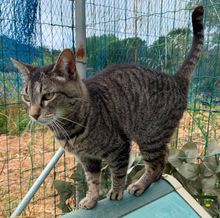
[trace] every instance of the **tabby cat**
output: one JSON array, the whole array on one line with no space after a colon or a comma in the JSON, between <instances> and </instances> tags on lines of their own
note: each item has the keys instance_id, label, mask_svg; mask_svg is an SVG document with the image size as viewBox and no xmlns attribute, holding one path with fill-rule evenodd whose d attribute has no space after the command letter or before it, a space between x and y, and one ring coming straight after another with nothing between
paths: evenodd
<instances>
[{"instance_id":1,"label":"tabby cat","mask_svg":"<svg viewBox=\"0 0 220 218\"><path fill-rule=\"evenodd\" d=\"M168 156L169 150L167 145L187 106L187 99L190 77L199 60L203 47L204 40L203 19L203 7L198 5L192 13L193 35L193 42L189 53L182 65L173 76L142 66L131 64L121 64L109 67L93 77L81 80L77 71L74 56L70 49L64 49L60 54L56 63L48 66L36 67L11 59L23 74L24 79L23 88L21 94L24 104L28 110L31 120L47 126L51 129L60 145L65 150L75 155L83 165L88 186L88 194L80 203L81 208L92 209L97 203L99 194L101 159L105 159L111 170L111 188L107 197L112 200L122 200L125 186L125 178L129 160L130 147L133 141L139 145L141 155L146 164L146 171L138 181L128 187L129 193L138 196L142 194L153 182L161 178Z\"/></svg>"}]
</instances>

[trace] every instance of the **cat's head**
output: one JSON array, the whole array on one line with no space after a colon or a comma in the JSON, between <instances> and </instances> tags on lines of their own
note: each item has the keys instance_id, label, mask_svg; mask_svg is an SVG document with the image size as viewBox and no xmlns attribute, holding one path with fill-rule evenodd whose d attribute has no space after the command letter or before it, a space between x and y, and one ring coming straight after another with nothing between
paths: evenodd
<instances>
[{"instance_id":1,"label":"cat's head","mask_svg":"<svg viewBox=\"0 0 220 218\"><path fill-rule=\"evenodd\" d=\"M37 67L23 63L12 58L11 59L17 68L22 72L24 80L23 81L23 85L21 93L23 103L28 110L30 118L34 121L39 123L43 125L48 125L55 120L61 117L68 117L68 114L73 113L75 107L82 102L78 100L84 98L84 92L80 78L76 70L75 57L70 49L64 49L60 54L56 63L51 65L45 66Z\"/></svg>"}]
</instances>

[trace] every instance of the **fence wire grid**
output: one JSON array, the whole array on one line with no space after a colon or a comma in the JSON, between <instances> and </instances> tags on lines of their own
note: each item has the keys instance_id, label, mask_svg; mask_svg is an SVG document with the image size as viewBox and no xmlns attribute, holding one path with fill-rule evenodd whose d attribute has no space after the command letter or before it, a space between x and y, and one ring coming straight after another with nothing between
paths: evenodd
<instances>
[{"instance_id":1,"label":"fence wire grid","mask_svg":"<svg viewBox=\"0 0 220 218\"><path fill-rule=\"evenodd\" d=\"M200 155L205 155L207 146L213 138L220 143L220 120L219 116L220 108L220 33L220 0L123 0L119 1L113 0L86 0L86 29L87 77L93 76L101 70L110 65L121 63L135 63L151 67L172 75L186 56L192 40L191 13L194 7L200 4L204 5L205 13L204 19L205 29L205 47L199 63L192 77L187 109L172 139L170 146L180 148L188 141L196 142L201 151ZM22 75L14 68L9 57L34 65L43 65L53 63L62 49L67 48L75 49L75 0L0 0L0 133L0 216L10 216L21 200L59 147L54 138L47 128L37 125L30 127L28 116L21 103L20 92L22 81ZM62 211L56 206L59 202L59 197L53 185L54 180L70 181L71 172L75 165L75 161L71 155L66 153L59 162L35 195L23 213L23 216L41 216L48 217L61 215ZM75 196L68 201L72 208L76 207L76 198Z\"/></svg>"}]
</instances>

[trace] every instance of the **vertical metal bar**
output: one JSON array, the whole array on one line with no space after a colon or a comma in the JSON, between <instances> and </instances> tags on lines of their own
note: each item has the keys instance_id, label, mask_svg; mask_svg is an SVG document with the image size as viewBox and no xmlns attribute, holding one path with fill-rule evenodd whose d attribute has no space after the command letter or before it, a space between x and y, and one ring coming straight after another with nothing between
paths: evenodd
<instances>
[{"instance_id":1,"label":"vertical metal bar","mask_svg":"<svg viewBox=\"0 0 220 218\"><path fill-rule=\"evenodd\" d=\"M75 17L76 35L76 68L81 78L82 79L86 78L86 39L85 12L85 0L76 0L75 3Z\"/></svg>"},{"instance_id":2,"label":"vertical metal bar","mask_svg":"<svg viewBox=\"0 0 220 218\"><path fill-rule=\"evenodd\" d=\"M11 217L15 217L20 215L29 202L46 178L55 165L62 155L63 155L64 151L62 148L59 148L58 150L46 167L38 178L35 182L31 188L22 200L14 212L11 216Z\"/></svg>"},{"instance_id":3,"label":"vertical metal bar","mask_svg":"<svg viewBox=\"0 0 220 218\"><path fill-rule=\"evenodd\" d=\"M81 79L85 79L86 77L86 33L85 14L85 0L76 0L75 3L75 17L76 37L76 67L77 71L79 74ZM77 197L78 201L77 201L79 205L79 203L83 197L83 195L79 192L77 192Z\"/></svg>"},{"instance_id":4,"label":"vertical metal bar","mask_svg":"<svg viewBox=\"0 0 220 218\"><path fill-rule=\"evenodd\" d=\"M135 64L137 64L137 4L136 0L134 0L134 12L135 26Z\"/></svg>"}]
</instances>

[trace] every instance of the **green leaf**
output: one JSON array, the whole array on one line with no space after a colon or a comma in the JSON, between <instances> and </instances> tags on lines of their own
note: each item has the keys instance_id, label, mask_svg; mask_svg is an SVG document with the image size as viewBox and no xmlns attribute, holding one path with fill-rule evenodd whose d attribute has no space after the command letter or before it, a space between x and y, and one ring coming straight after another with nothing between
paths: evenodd
<instances>
[{"instance_id":1,"label":"green leaf","mask_svg":"<svg viewBox=\"0 0 220 218\"><path fill-rule=\"evenodd\" d=\"M132 171L129 172L129 174L127 174L126 185L126 186L132 183L137 181L143 174L145 171L145 167L141 165L134 165L136 166L132 167Z\"/></svg>"},{"instance_id":2,"label":"green leaf","mask_svg":"<svg viewBox=\"0 0 220 218\"><path fill-rule=\"evenodd\" d=\"M213 208L211 209L215 212L215 216L220 215L220 208L219 210L216 204L215 208Z\"/></svg>"},{"instance_id":3,"label":"green leaf","mask_svg":"<svg viewBox=\"0 0 220 218\"><path fill-rule=\"evenodd\" d=\"M82 194L84 194L86 192L87 188L86 189L86 184L84 185L85 184L81 184L77 186L77 191L81 193Z\"/></svg>"},{"instance_id":4,"label":"green leaf","mask_svg":"<svg viewBox=\"0 0 220 218\"><path fill-rule=\"evenodd\" d=\"M146 168L142 165L136 165L131 168L130 169L132 170L128 170L127 175L126 182L126 186L132 183L133 181L134 183L134 178L137 173L142 170Z\"/></svg>"},{"instance_id":5,"label":"green leaf","mask_svg":"<svg viewBox=\"0 0 220 218\"><path fill-rule=\"evenodd\" d=\"M69 197L67 193L63 194L60 196L60 203L58 204L57 205L58 208L62 210L63 213L66 213L71 211L71 209L67 203L66 205L66 201Z\"/></svg>"},{"instance_id":6,"label":"green leaf","mask_svg":"<svg viewBox=\"0 0 220 218\"><path fill-rule=\"evenodd\" d=\"M77 173L82 174L83 169L81 164L79 163L77 163L76 170Z\"/></svg>"},{"instance_id":7,"label":"green leaf","mask_svg":"<svg viewBox=\"0 0 220 218\"><path fill-rule=\"evenodd\" d=\"M145 172L145 168L142 168L141 170L137 172L133 178L133 182L138 180L144 173Z\"/></svg>"},{"instance_id":8,"label":"green leaf","mask_svg":"<svg viewBox=\"0 0 220 218\"><path fill-rule=\"evenodd\" d=\"M75 187L69 182L59 180L55 180L53 183L54 187L58 192L58 193L60 196L60 201L58 205L57 206L58 208L62 210L63 213L70 212L71 210L71 209L68 205L67 203L66 205L66 200L70 198L72 194Z\"/></svg>"},{"instance_id":9,"label":"green leaf","mask_svg":"<svg viewBox=\"0 0 220 218\"><path fill-rule=\"evenodd\" d=\"M164 173L167 174L171 174L173 172L174 168L171 164L172 163L167 162L165 166Z\"/></svg>"},{"instance_id":10,"label":"green leaf","mask_svg":"<svg viewBox=\"0 0 220 218\"><path fill-rule=\"evenodd\" d=\"M205 206L204 209L205 209L210 213L211 217L219 217L216 215L220 215L219 211L220 212L219 208L218 210L218 206L217 202L212 202L210 207L206 208Z\"/></svg>"},{"instance_id":11,"label":"green leaf","mask_svg":"<svg viewBox=\"0 0 220 218\"><path fill-rule=\"evenodd\" d=\"M217 142L218 141L212 140L208 146L207 147L207 155L212 155L220 153L220 147Z\"/></svg>"},{"instance_id":12,"label":"green leaf","mask_svg":"<svg viewBox=\"0 0 220 218\"><path fill-rule=\"evenodd\" d=\"M199 173L200 178L209 177L213 175L213 173L209 170L207 168L204 164L204 162L201 162L199 165L199 170L198 175Z\"/></svg>"},{"instance_id":13,"label":"green leaf","mask_svg":"<svg viewBox=\"0 0 220 218\"><path fill-rule=\"evenodd\" d=\"M146 167L143 166L141 165L135 165L134 168L133 166L131 171L129 171L128 176L134 177L136 173Z\"/></svg>"},{"instance_id":14,"label":"green leaf","mask_svg":"<svg viewBox=\"0 0 220 218\"><path fill-rule=\"evenodd\" d=\"M212 195L217 196L217 199L219 205L220 203L220 189L219 188L215 188L211 193Z\"/></svg>"},{"instance_id":15,"label":"green leaf","mask_svg":"<svg viewBox=\"0 0 220 218\"><path fill-rule=\"evenodd\" d=\"M184 163L182 165L177 168L177 171L185 178L191 181L196 181L194 180L198 179L198 173L197 173L199 165L196 164Z\"/></svg>"},{"instance_id":16,"label":"green leaf","mask_svg":"<svg viewBox=\"0 0 220 218\"><path fill-rule=\"evenodd\" d=\"M213 157L208 157L204 159L204 162L209 163L209 165L215 167L217 164L216 159L213 155Z\"/></svg>"},{"instance_id":17,"label":"green leaf","mask_svg":"<svg viewBox=\"0 0 220 218\"><path fill-rule=\"evenodd\" d=\"M215 166L211 165L209 162L205 162L205 160L203 163L207 170L208 169L210 171L211 175L215 174Z\"/></svg>"},{"instance_id":18,"label":"green leaf","mask_svg":"<svg viewBox=\"0 0 220 218\"><path fill-rule=\"evenodd\" d=\"M201 200L208 199L210 199L217 200L217 196L211 195L193 195L193 197Z\"/></svg>"},{"instance_id":19,"label":"green leaf","mask_svg":"<svg viewBox=\"0 0 220 218\"><path fill-rule=\"evenodd\" d=\"M216 178L215 174L214 176L210 177L203 178L202 181L202 185L203 185L202 189L204 193L208 193L214 190L215 188Z\"/></svg>"},{"instance_id":20,"label":"green leaf","mask_svg":"<svg viewBox=\"0 0 220 218\"><path fill-rule=\"evenodd\" d=\"M207 155L214 155L220 153L220 148L218 144L215 140L212 140L210 144L208 145L207 150ZM218 166L216 165L218 164L215 156L211 157L208 157L204 159L204 162L207 162L214 167Z\"/></svg>"},{"instance_id":21,"label":"green leaf","mask_svg":"<svg viewBox=\"0 0 220 218\"><path fill-rule=\"evenodd\" d=\"M186 157L185 152L184 152L181 150L174 148L170 148L170 151L168 159L169 163L170 163L176 168L182 165L183 161L177 158L180 157Z\"/></svg>"},{"instance_id":22,"label":"green leaf","mask_svg":"<svg viewBox=\"0 0 220 218\"><path fill-rule=\"evenodd\" d=\"M72 187L73 189L73 185L70 184L72 183L60 180L55 180L53 183L54 187L58 192L60 194L65 192L69 192L69 189L70 191Z\"/></svg>"},{"instance_id":23,"label":"green leaf","mask_svg":"<svg viewBox=\"0 0 220 218\"><path fill-rule=\"evenodd\" d=\"M81 181L83 178L82 174L75 172L70 176L72 177L69 177L75 181Z\"/></svg>"},{"instance_id":24,"label":"green leaf","mask_svg":"<svg viewBox=\"0 0 220 218\"><path fill-rule=\"evenodd\" d=\"M196 157L197 157L198 151L196 143L192 142L188 142L190 143L187 143L183 146L181 150L185 152L186 156L189 158ZM189 163L193 163L195 160L195 158L193 159L188 159L186 160L188 164Z\"/></svg>"},{"instance_id":25,"label":"green leaf","mask_svg":"<svg viewBox=\"0 0 220 218\"><path fill-rule=\"evenodd\" d=\"M220 172L220 165L218 166L217 167L215 172L218 173Z\"/></svg>"},{"instance_id":26,"label":"green leaf","mask_svg":"<svg viewBox=\"0 0 220 218\"><path fill-rule=\"evenodd\" d=\"M182 176L179 172L174 172L173 175L183 186L191 195L193 194L197 194L199 189L201 188L201 184L200 184L199 180L195 181L192 181L188 180Z\"/></svg>"},{"instance_id":27,"label":"green leaf","mask_svg":"<svg viewBox=\"0 0 220 218\"><path fill-rule=\"evenodd\" d=\"M71 197L71 193L65 192L64 194L63 192L60 196L60 202L65 204L67 199L69 199Z\"/></svg>"}]
</instances>

